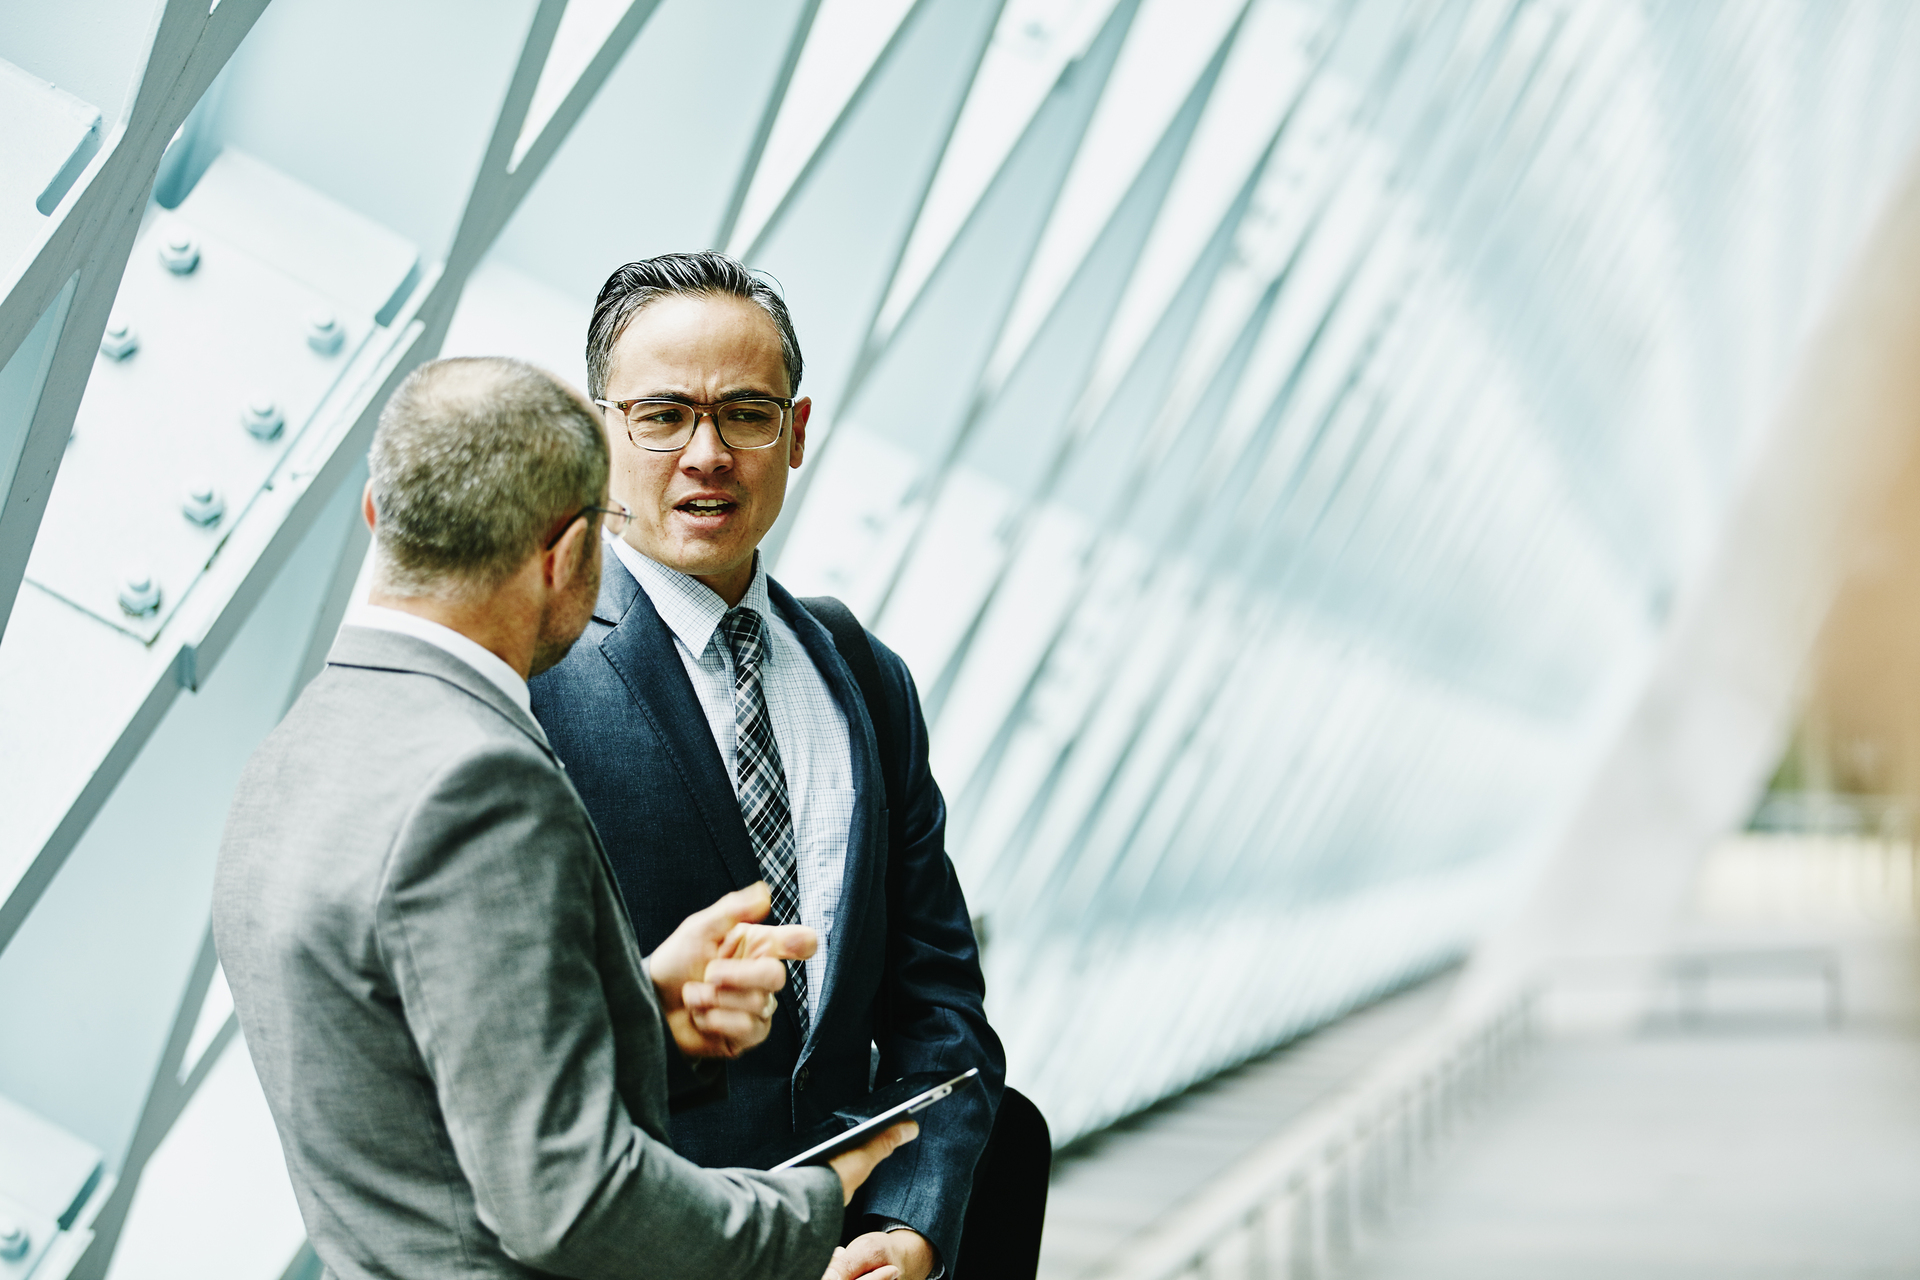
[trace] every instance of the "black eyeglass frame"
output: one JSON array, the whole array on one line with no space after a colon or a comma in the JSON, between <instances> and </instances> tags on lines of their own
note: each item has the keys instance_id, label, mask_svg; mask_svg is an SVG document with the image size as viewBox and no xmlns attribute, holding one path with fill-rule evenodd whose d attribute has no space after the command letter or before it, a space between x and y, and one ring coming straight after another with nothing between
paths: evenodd
<instances>
[{"instance_id":1,"label":"black eyeglass frame","mask_svg":"<svg viewBox=\"0 0 1920 1280\"><path fill-rule=\"evenodd\" d=\"M590 514L599 513L608 516L617 516L621 518L621 530L633 521L633 513L623 504L616 503L611 507L595 505L582 508L566 519L545 545L544 550L551 551L575 522ZM615 530L616 537L620 530Z\"/></svg>"},{"instance_id":2,"label":"black eyeglass frame","mask_svg":"<svg viewBox=\"0 0 1920 1280\"><path fill-rule=\"evenodd\" d=\"M722 442L729 450L754 451L770 448L779 443L791 419L791 412L796 400L790 397L752 394L731 397L715 402L700 402L668 396L647 396L618 401L600 399L592 401L597 406L618 411L626 424L629 440L637 447L649 452L675 453L687 448L697 433L701 416L710 417ZM631 406L642 403L670 404L692 410L694 417L686 439L677 445L666 447L645 444L635 437L630 412ZM751 402L773 403L780 407L781 426L773 439L762 445L738 445L727 439L718 411L723 406Z\"/></svg>"}]
</instances>

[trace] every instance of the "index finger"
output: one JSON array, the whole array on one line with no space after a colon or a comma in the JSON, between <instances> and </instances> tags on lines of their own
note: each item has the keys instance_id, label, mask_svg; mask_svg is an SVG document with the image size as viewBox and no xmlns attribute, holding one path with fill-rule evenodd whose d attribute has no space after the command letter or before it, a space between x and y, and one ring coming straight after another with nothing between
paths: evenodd
<instances>
[{"instance_id":1,"label":"index finger","mask_svg":"<svg viewBox=\"0 0 1920 1280\"><path fill-rule=\"evenodd\" d=\"M739 959L772 958L786 960L804 960L812 957L818 949L818 933L808 926L796 924L776 925L749 924L737 926L734 934L729 935L729 942L737 940L731 951L723 950L723 955Z\"/></svg>"}]
</instances>

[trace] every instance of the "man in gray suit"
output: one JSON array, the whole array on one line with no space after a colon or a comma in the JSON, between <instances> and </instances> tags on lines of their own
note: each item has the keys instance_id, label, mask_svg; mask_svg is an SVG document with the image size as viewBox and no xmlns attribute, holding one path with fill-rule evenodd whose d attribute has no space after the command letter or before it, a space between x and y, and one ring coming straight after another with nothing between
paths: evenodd
<instances>
[{"instance_id":1,"label":"man in gray suit","mask_svg":"<svg viewBox=\"0 0 1920 1280\"><path fill-rule=\"evenodd\" d=\"M441 361L412 374L385 408L372 451L366 513L377 538L373 604L344 627L327 663L242 775L221 850L214 897L214 935L315 1253L335 1277L531 1276L728 1277L817 1280L830 1261L846 1201L880 1159L914 1133L907 1125L826 1167L775 1173L697 1167L667 1147L670 1081L683 1097L710 1096L726 1082L718 1063L765 1038L786 958L812 953L806 930L758 928L743 960L734 925L766 914L766 887L757 885L697 914L643 962L592 824L528 709L526 678L560 660L585 625L597 594L602 524L626 519L607 503L608 452L593 409L556 379L515 361Z\"/></svg>"}]
</instances>

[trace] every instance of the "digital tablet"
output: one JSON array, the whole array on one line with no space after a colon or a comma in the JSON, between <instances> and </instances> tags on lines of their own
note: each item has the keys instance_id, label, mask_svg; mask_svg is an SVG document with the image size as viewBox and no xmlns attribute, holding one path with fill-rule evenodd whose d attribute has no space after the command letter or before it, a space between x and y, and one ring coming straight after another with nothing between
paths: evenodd
<instances>
[{"instance_id":1,"label":"digital tablet","mask_svg":"<svg viewBox=\"0 0 1920 1280\"><path fill-rule=\"evenodd\" d=\"M892 1125L915 1115L945 1098L978 1076L978 1068L972 1069L920 1091L912 1096L795 1155L771 1166L772 1172L799 1166L824 1164L839 1155L860 1146Z\"/></svg>"}]
</instances>

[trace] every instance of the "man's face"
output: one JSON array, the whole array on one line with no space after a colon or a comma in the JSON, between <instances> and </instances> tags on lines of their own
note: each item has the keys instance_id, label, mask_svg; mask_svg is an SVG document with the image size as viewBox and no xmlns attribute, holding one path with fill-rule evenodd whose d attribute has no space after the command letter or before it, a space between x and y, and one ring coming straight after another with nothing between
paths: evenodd
<instances>
[{"instance_id":1,"label":"man's face","mask_svg":"<svg viewBox=\"0 0 1920 1280\"><path fill-rule=\"evenodd\" d=\"M624 538L650 559L703 581L733 605L751 581L754 551L781 511L789 469L801 466L810 401L794 404L788 430L770 447L754 450L729 449L710 416L701 416L691 442L675 453L656 453L633 445L620 414L604 409L612 453L611 495L634 512ZM772 319L756 305L741 298L674 295L655 301L633 317L613 348L604 398L616 401L659 397L709 403L751 395L785 397L789 392L778 334Z\"/></svg>"}]
</instances>

